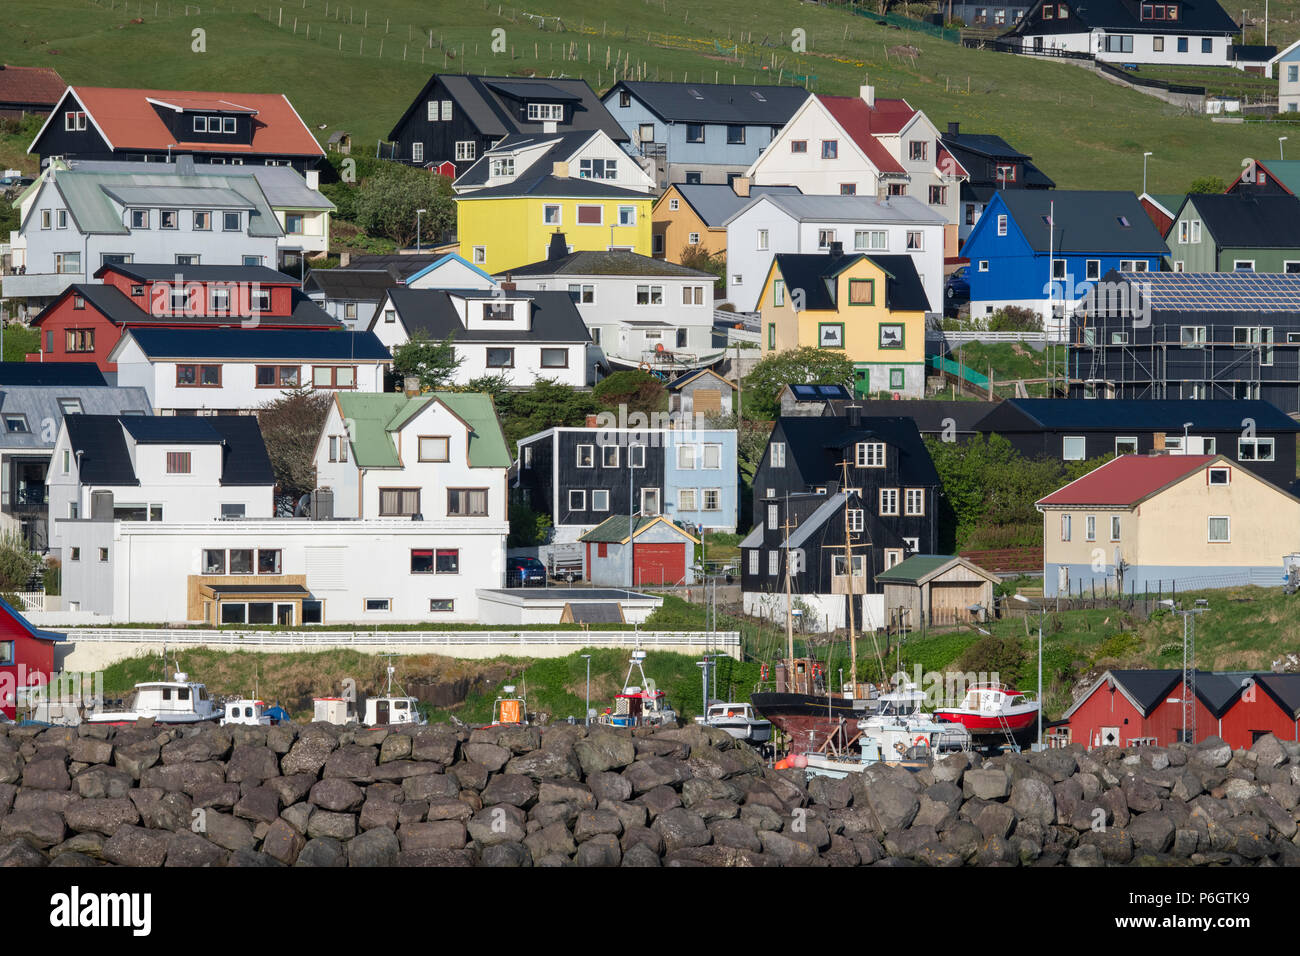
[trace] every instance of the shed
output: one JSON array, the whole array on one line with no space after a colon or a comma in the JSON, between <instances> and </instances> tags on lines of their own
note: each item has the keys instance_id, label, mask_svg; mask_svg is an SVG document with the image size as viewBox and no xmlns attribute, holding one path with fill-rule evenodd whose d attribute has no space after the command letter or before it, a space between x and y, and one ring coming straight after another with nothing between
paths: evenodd
<instances>
[{"instance_id":1,"label":"shed","mask_svg":"<svg viewBox=\"0 0 1300 956\"><path fill-rule=\"evenodd\" d=\"M578 538L585 545L584 558L585 578L593 584L607 587L694 584L694 548L700 540L666 517L638 515L614 515Z\"/></svg>"},{"instance_id":2,"label":"shed","mask_svg":"<svg viewBox=\"0 0 1300 956\"><path fill-rule=\"evenodd\" d=\"M904 612L903 620L917 624L948 625L988 619L994 598L994 585L1000 580L996 575L959 556L943 555L914 555L876 576L876 583L883 587L885 609L891 614L901 608ZM976 606L982 609L973 613L970 609Z\"/></svg>"},{"instance_id":3,"label":"shed","mask_svg":"<svg viewBox=\"0 0 1300 956\"><path fill-rule=\"evenodd\" d=\"M626 622L620 605L616 603L574 601L565 604L559 623L580 624L584 625L614 623L621 624Z\"/></svg>"},{"instance_id":4,"label":"shed","mask_svg":"<svg viewBox=\"0 0 1300 956\"><path fill-rule=\"evenodd\" d=\"M11 719L16 718L16 707L26 695L29 688L47 685L55 671L54 644L65 640L64 634L36 628L12 605L0 597L0 713Z\"/></svg>"},{"instance_id":5,"label":"shed","mask_svg":"<svg viewBox=\"0 0 1300 956\"><path fill-rule=\"evenodd\" d=\"M710 369L702 369L677 378L667 386L670 404L669 411L675 416L690 416L696 414L713 417L732 414L734 396L737 386Z\"/></svg>"},{"instance_id":6,"label":"shed","mask_svg":"<svg viewBox=\"0 0 1300 956\"><path fill-rule=\"evenodd\" d=\"M340 130L331 134L327 142L328 149L344 155L350 155L352 145L351 134L346 131Z\"/></svg>"},{"instance_id":7,"label":"shed","mask_svg":"<svg viewBox=\"0 0 1300 956\"><path fill-rule=\"evenodd\" d=\"M574 610L580 606L589 609L594 605L612 606L617 609L617 619L627 623L643 624L654 611L662 606L663 598L657 595L644 594L622 588L591 588L521 587L517 588L479 588L476 592L480 607L480 620L482 624L512 626L535 624L559 624L570 615L580 624L583 616L598 613L612 616L610 611Z\"/></svg>"}]
</instances>

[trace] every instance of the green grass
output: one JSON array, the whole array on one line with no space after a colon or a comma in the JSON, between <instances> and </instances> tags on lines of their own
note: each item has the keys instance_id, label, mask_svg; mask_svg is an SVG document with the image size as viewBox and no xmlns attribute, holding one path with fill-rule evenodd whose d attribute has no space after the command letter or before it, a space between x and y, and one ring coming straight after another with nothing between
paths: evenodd
<instances>
[{"instance_id":1,"label":"green grass","mask_svg":"<svg viewBox=\"0 0 1300 956\"><path fill-rule=\"evenodd\" d=\"M39 350L39 330L17 325L9 325L4 328L3 337L3 362L24 362L26 354Z\"/></svg>"},{"instance_id":2,"label":"green grass","mask_svg":"<svg viewBox=\"0 0 1300 956\"><path fill-rule=\"evenodd\" d=\"M324 21L324 0L291 1L268 6L248 0L202 3L203 14L181 17L182 3L141 0L11 0L0 9L0 55L8 63L55 66L70 83L191 89L284 91L321 140L340 127L354 134L354 152L371 153L432 71L582 75L600 90L612 84L616 56L652 79L789 83L792 73L815 75L817 91L850 95L867 75L881 96L902 96L925 111L938 126L957 119L969 130L999 134L1034 159L1062 188L1140 188L1143 150L1153 150L1148 179L1153 192L1178 192L1199 175L1232 175L1244 155L1271 156L1277 140L1268 128L1219 126L1103 80L1077 67L961 47L918 33L888 29L841 10L783 0L755 0L739 6L731 0L631 0L615 10L596 0L547 0L527 13L562 17L567 32L541 31L510 6L483 1L431 6L421 0L379 0L368 6L331 6L331 19ZM807 53L791 53L790 36L794 27L807 31ZM506 53L491 53L492 29L505 29ZM192 52L192 29L206 30L206 53ZM740 42L738 63L715 49ZM919 56L899 58L897 46L915 46ZM427 50L418 38L432 32L435 49Z\"/></svg>"},{"instance_id":3,"label":"green grass","mask_svg":"<svg viewBox=\"0 0 1300 956\"><path fill-rule=\"evenodd\" d=\"M948 357L983 375L988 375L991 368L994 381L1000 383L1012 383L995 385L994 393L1001 397L1013 397L1016 393L1016 386L1013 380L1045 378L1048 373L1048 352L1044 349L1036 349L1029 345L1011 342L987 343L972 342L953 349ZM1046 383L1031 384L1025 387L1030 397L1047 397L1049 387ZM1061 376L1064 348L1054 347L1057 358L1055 370L1057 376ZM979 400L973 396L959 393L956 397L960 399Z\"/></svg>"},{"instance_id":4,"label":"green grass","mask_svg":"<svg viewBox=\"0 0 1300 956\"><path fill-rule=\"evenodd\" d=\"M1266 99L1276 99L1278 92L1278 81L1275 75L1272 79L1227 67L1184 67L1169 65L1142 65L1135 74L1142 78L1163 80L1171 83L1204 87L1208 95L1224 94L1237 95L1255 101Z\"/></svg>"}]
</instances>

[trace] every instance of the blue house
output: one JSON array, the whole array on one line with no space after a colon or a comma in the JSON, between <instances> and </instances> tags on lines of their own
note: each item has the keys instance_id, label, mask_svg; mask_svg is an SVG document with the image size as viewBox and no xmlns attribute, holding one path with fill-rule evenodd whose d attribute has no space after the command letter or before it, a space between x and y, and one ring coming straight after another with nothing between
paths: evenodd
<instances>
[{"instance_id":1,"label":"blue house","mask_svg":"<svg viewBox=\"0 0 1300 956\"><path fill-rule=\"evenodd\" d=\"M992 198L962 250L969 259L970 315L976 319L1010 306L1032 309L1049 319L1050 300L1059 314L1062 302L1075 303L1112 268L1126 272L1158 271L1169 249L1133 193L1120 191L1001 190Z\"/></svg>"},{"instance_id":2,"label":"blue house","mask_svg":"<svg viewBox=\"0 0 1300 956\"><path fill-rule=\"evenodd\" d=\"M630 138L627 151L644 159L660 189L674 183L728 183L747 169L810 95L804 88L787 86L619 81L601 98L604 106Z\"/></svg>"}]
</instances>

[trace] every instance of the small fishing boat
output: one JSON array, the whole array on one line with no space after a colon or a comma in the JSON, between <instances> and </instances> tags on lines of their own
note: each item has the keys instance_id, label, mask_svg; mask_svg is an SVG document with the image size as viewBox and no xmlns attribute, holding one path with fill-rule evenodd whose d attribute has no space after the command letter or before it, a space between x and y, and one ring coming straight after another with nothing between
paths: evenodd
<instances>
[{"instance_id":1,"label":"small fishing boat","mask_svg":"<svg viewBox=\"0 0 1300 956\"><path fill-rule=\"evenodd\" d=\"M772 739L772 725L770 721L757 716L752 705L748 703L732 702L710 702L706 715L694 718L697 723L722 729L732 737L754 743L766 743Z\"/></svg>"},{"instance_id":2,"label":"small fishing boat","mask_svg":"<svg viewBox=\"0 0 1300 956\"><path fill-rule=\"evenodd\" d=\"M121 726L131 725L143 718L151 718L159 724L191 724L220 720L223 712L210 697L204 684L190 681L187 673L176 671L172 680L143 682L134 685L131 709L120 711L98 711L86 714L85 723Z\"/></svg>"},{"instance_id":3,"label":"small fishing boat","mask_svg":"<svg viewBox=\"0 0 1300 956\"><path fill-rule=\"evenodd\" d=\"M264 701L251 699L239 699L228 701L222 705L222 716L220 722L221 726L236 725L257 725L268 726L280 723L282 719L280 715L285 712L279 707L268 708Z\"/></svg>"},{"instance_id":4,"label":"small fishing boat","mask_svg":"<svg viewBox=\"0 0 1300 956\"><path fill-rule=\"evenodd\" d=\"M493 708L493 718L490 726L527 726L527 708L525 696L516 694L516 688L513 684L502 687L503 695L496 698Z\"/></svg>"},{"instance_id":5,"label":"small fishing boat","mask_svg":"<svg viewBox=\"0 0 1300 956\"><path fill-rule=\"evenodd\" d=\"M657 689L653 681L645 675L643 662L647 653L638 649L633 652L622 692L615 697L614 706L598 716L598 723L619 727L676 725L678 718L664 692ZM631 683L633 670L640 671L641 682L638 686Z\"/></svg>"},{"instance_id":6,"label":"small fishing boat","mask_svg":"<svg viewBox=\"0 0 1300 956\"><path fill-rule=\"evenodd\" d=\"M969 687L962 701L957 706L937 708L934 713L935 720L964 726L978 745L985 746L1010 742L1022 747L1032 741L1039 712L1040 703L1012 687L999 683L979 683Z\"/></svg>"}]
</instances>

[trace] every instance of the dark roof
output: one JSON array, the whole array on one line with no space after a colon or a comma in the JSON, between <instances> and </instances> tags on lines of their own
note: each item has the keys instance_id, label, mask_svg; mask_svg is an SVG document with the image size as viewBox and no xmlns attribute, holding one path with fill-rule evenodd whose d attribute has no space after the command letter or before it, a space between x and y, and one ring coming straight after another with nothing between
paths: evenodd
<instances>
[{"instance_id":1,"label":"dark roof","mask_svg":"<svg viewBox=\"0 0 1300 956\"><path fill-rule=\"evenodd\" d=\"M380 302L386 290L397 284L394 275L386 269L349 269L312 270L305 281L304 288L305 292L320 291L330 300L352 300L372 302Z\"/></svg>"},{"instance_id":2,"label":"dark roof","mask_svg":"<svg viewBox=\"0 0 1300 956\"><path fill-rule=\"evenodd\" d=\"M182 281L207 282L242 282L280 285L297 284L298 280L291 276L263 266L141 264L130 263L109 263L100 267L94 274L97 279L110 270L140 282L161 281L174 281L178 275Z\"/></svg>"},{"instance_id":3,"label":"dark roof","mask_svg":"<svg viewBox=\"0 0 1300 956\"><path fill-rule=\"evenodd\" d=\"M454 334L456 341L477 342L517 342L522 340L573 343L590 341L590 333L568 292L554 291L531 291L516 293L515 301L532 301L532 328L526 332L515 329L467 329L456 310L452 296L459 294L482 298L491 297L488 292L429 289L415 289L400 287L390 291L389 298L410 335L420 332L433 339L442 340ZM371 324L372 329L380 319L377 313Z\"/></svg>"},{"instance_id":4,"label":"dark roof","mask_svg":"<svg viewBox=\"0 0 1300 956\"><path fill-rule=\"evenodd\" d=\"M776 423L785 437L788 453L796 462L803 480L811 484L841 480L840 464L846 447L858 442L874 440L885 442L900 455L900 479L913 486L936 486L941 483L938 474L913 419L901 417L881 417L863 418L858 428L850 428L845 418L781 416Z\"/></svg>"},{"instance_id":5,"label":"dark roof","mask_svg":"<svg viewBox=\"0 0 1300 956\"><path fill-rule=\"evenodd\" d=\"M1228 51L1229 59L1236 61L1251 62L1266 62L1272 59L1278 52L1277 47L1273 45L1244 45L1232 44Z\"/></svg>"},{"instance_id":6,"label":"dark roof","mask_svg":"<svg viewBox=\"0 0 1300 956\"><path fill-rule=\"evenodd\" d=\"M73 453L77 456L81 484L129 486L139 484L133 468L119 417L107 415L67 415L64 419Z\"/></svg>"},{"instance_id":7,"label":"dark roof","mask_svg":"<svg viewBox=\"0 0 1300 956\"><path fill-rule=\"evenodd\" d=\"M1145 716L1149 713L1182 679L1182 670L1128 669L1126 670L1111 670L1110 673L1133 699Z\"/></svg>"},{"instance_id":8,"label":"dark roof","mask_svg":"<svg viewBox=\"0 0 1300 956\"><path fill-rule=\"evenodd\" d=\"M1256 682L1294 719L1300 712L1300 674L1292 673L1262 673L1256 675Z\"/></svg>"},{"instance_id":9,"label":"dark roof","mask_svg":"<svg viewBox=\"0 0 1300 956\"><path fill-rule=\"evenodd\" d=\"M1060 33L1083 33L1098 29L1114 32L1136 33L1233 35L1240 30L1219 4L1211 0L1180 0L1178 21L1140 19L1139 3L1134 0L1087 0L1081 5L1069 4L1069 17L1044 22L1036 14L1041 5L1041 0L1011 32L1011 34Z\"/></svg>"},{"instance_id":10,"label":"dark roof","mask_svg":"<svg viewBox=\"0 0 1300 956\"><path fill-rule=\"evenodd\" d=\"M0 362L0 386L106 386L107 382L95 363L84 362Z\"/></svg>"},{"instance_id":11,"label":"dark roof","mask_svg":"<svg viewBox=\"0 0 1300 956\"><path fill-rule=\"evenodd\" d=\"M1250 194L1199 194L1188 197L1217 246L1249 248L1300 248L1300 199L1293 195L1262 195Z\"/></svg>"},{"instance_id":12,"label":"dark roof","mask_svg":"<svg viewBox=\"0 0 1300 956\"><path fill-rule=\"evenodd\" d=\"M185 329L136 327L127 330L150 360L183 359L214 359L235 360L246 359L353 360L365 362L391 360L390 353L373 333L322 329Z\"/></svg>"},{"instance_id":13,"label":"dark roof","mask_svg":"<svg viewBox=\"0 0 1300 956\"><path fill-rule=\"evenodd\" d=\"M1134 194L1122 191L1013 189L1000 191L998 195L1028 243L1037 252L1138 254L1168 255L1166 244ZM1054 236L1050 237L1047 222L1049 215L1054 215ZM994 218L981 216L981 224Z\"/></svg>"},{"instance_id":14,"label":"dark roof","mask_svg":"<svg viewBox=\"0 0 1300 956\"><path fill-rule=\"evenodd\" d=\"M206 417L70 415L65 417L71 446L79 456L81 483L85 485L139 485L128 450L126 435L138 444L223 444L222 485L269 485L274 483L274 475L257 419L253 416L239 415Z\"/></svg>"},{"instance_id":15,"label":"dark roof","mask_svg":"<svg viewBox=\"0 0 1300 956\"><path fill-rule=\"evenodd\" d=\"M239 315L152 315L129 298L117 286L101 283L73 284L32 320L37 326L69 296L79 295L111 322L121 326L145 326L149 325L218 327L225 328L243 327L247 317ZM342 327L341 323L330 315L298 289L291 289L292 308L289 315L264 315L262 322L268 326L296 326L333 329ZM218 278L210 281L226 281Z\"/></svg>"},{"instance_id":16,"label":"dark roof","mask_svg":"<svg viewBox=\"0 0 1300 956\"><path fill-rule=\"evenodd\" d=\"M33 320L33 324L39 325L48 313L57 307L70 295L80 295L106 318L116 324L121 325L148 317L147 313L115 286L101 283L86 283L73 285Z\"/></svg>"},{"instance_id":17,"label":"dark roof","mask_svg":"<svg viewBox=\"0 0 1300 956\"><path fill-rule=\"evenodd\" d=\"M430 254L394 254L359 255L350 257L347 271L386 271L395 279L405 280L409 276L445 258L446 253ZM342 270L318 270L311 275L320 275L327 271L344 271Z\"/></svg>"},{"instance_id":18,"label":"dark roof","mask_svg":"<svg viewBox=\"0 0 1300 956\"><path fill-rule=\"evenodd\" d=\"M577 251L555 259L546 259L497 273L497 277L544 276L564 274L579 275L626 276L658 276L707 279L712 282L714 278L713 274L625 250Z\"/></svg>"},{"instance_id":19,"label":"dark roof","mask_svg":"<svg viewBox=\"0 0 1300 956\"><path fill-rule=\"evenodd\" d=\"M794 86L720 84L641 81L620 81L603 96L605 103L622 89L626 89L651 112L666 122L693 122L719 124L758 125L780 128L790 119L810 94L806 89Z\"/></svg>"},{"instance_id":20,"label":"dark roof","mask_svg":"<svg viewBox=\"0 0 1300 956\"><path fill-rule=\"evenodd\" d=\"M575 107L572 120L564 125L564 129L602 129L617 142L628 142L630 137L614 119L591 87L583 79L475 76L460 74L433 74L398 120L389 135L389 140L398 140L402 127L411 116L423 112L434 85L438 80L461 112L481 134L495 140L512 133L544 131L544 123L518 119L517 107L510 100L564 100Z\"/></svg>"},{"instance_id":21,"label":"dark roof","mask_svg":"<svg viewBox=\"0 0 1300 956\"><path fill-rule=\"evenodd\" d=\"M988 158L1001 159L1028 160L1030 156L1011 147L1002 137L991 134L958 133L941 133L941 141L945 147L951 148L956 147L964 151Z\"/></svg>"},{"instance_id":22,"label":"dark roof","mask_svg":"<svg viewBox=\"0 0 1300 956\"><path fill-rule=\"evenodd\" d=\"M838 256L823 254L776 254L775 261L788 290L802 289L805 294L805 308L811 310L831 310L836 308L831 296L832 280L860 259L868 259L887 273L885 304L889 310L930 312L930 305L911 256L902 255L867 255L859 253Z\"/></svg>"},{"instance_id":23,"label":"dark roof","mask_svg":"<svg viewBox=\"0 0 1300 956\"><path fill-rule=\"evenodd\" d=\"M521 175L525 175L532 170L552 170L555 162L565 162L595 134L595 130L575 130L567 132L516 134L506 136L483 153L474 164L454 181L457 189L486 183L490 177L492 158L518 150L549 143L549 148L542 152Z\"/></svg>"},{"instance_id":24,"label":"dark roof","mask_svg":"<svg viewBox=\"0 0 1300 956\"><path fill-rule=\"evenodd\" d=\"M845 408L850 405L858 406L863 417L882 417L899 416L911 418L922 435L946 431L950 419L956 432L974 432L978 422L989 413L990 403L975 401L912 400L901 401L856 399L848 400L834 399L827 402L826 414L841 416L845 414Z\"/></svg>"},{"instance_id":25,"label":"dark roof","mask_svg":"<svg viewBox=\"0 0 1300 956\"><path fill-rule=\"evenodd\" d=\"M711 227L722 227L726 221L754 198L763 195L803 195L798 186L763 186L751 185L748 196L737 195L732 186L725 184L695 184L675 183L670 187L690 206L705 225Z\"/></svg>"},{"instance_id":26,"label":"dark roof","mask_svg":"<svg viewBox=\"0 0 1300 956\"><path fill-rule=\"evenodd\" d=\"M1244 419L1252 419L1257 430L1267 431L1300 432L1300 424L1267 401L1256 400L1032 399L1014 398L1000 403L987 415L996 417L996 424L978 430L1016 431L1014 416L1007 414L1015 410L1026 418L1025 430L1108 431L1130 429L1166 430L1180 434L1184 423L1190 421L1196 431L1240 431Z\"/></svg>"},{"instance_id":27,"label":"dark roof","mask_svg":"<svg viewBox=\"0 0 1300 956\"><path fill-rule=\"evenodd\" d=\"M668 517L638 514L634 516L619 514L613 515L596 526L579 536L578 540L584 542L622 543L628 538L630 533L634 537L650 527L663 523L687 540L694 540L693 535Z\"/></svg>"},{"instance_id":28,"label":"dark roof","mask_svg":"<svg viewBox=\"0 0 1300 956\"><path fill-rule=\"evenodd\" d=\"M1003 184L998 180L996 167L999 161L1014 161L1021 164L1022 172L1014 186L1033 188L1052 188L1056 184L1032 162L1031 157L1013 148L1001 137L990 134L945 133L941 135L941 143L970 174L970 180L963 183L963 193L970 187L997 187ZM980 201L988 201L986 195Z\"/></svg>"},{"instance_id":29,"label":"dark roof","mask_svg":"<svg viewBox=\"0 0 1300 956\"><path fill-rule=\"evenodd\" d=\"M580 602L570 602L567 606L571 615L572 622L580 624L613 623L620 623L624 621L620 605L616 603Z\"/></svg>"}]
</instances>

